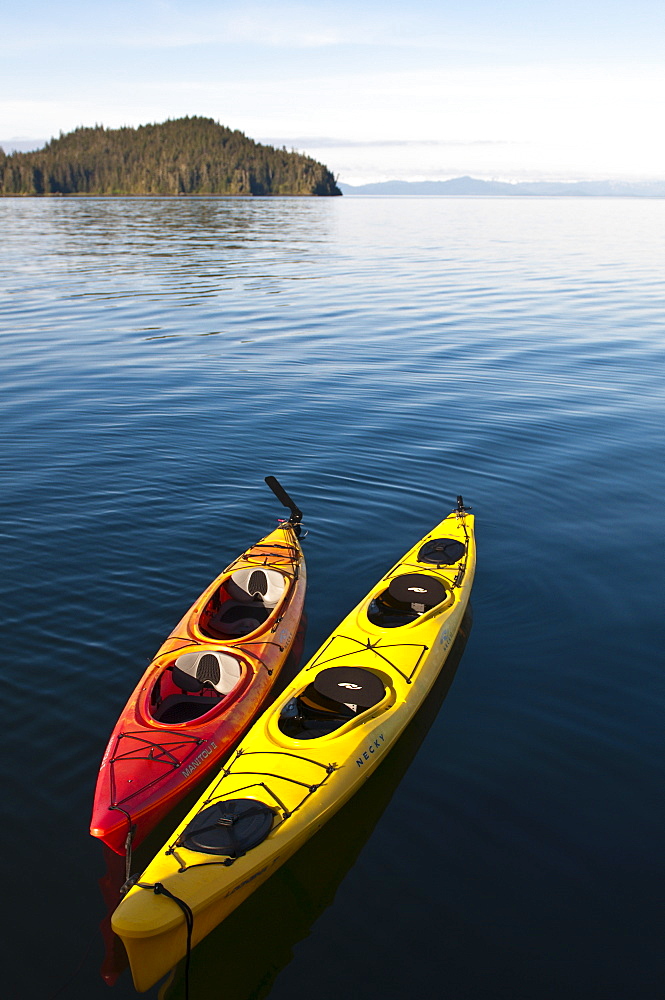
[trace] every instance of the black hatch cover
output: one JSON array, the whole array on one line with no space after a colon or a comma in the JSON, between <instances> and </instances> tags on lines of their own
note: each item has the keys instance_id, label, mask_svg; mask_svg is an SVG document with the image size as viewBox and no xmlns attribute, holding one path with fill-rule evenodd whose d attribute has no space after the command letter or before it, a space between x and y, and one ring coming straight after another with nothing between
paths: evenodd
<instances>
[{"instance_id":1,"label":"black hatch cover","mask_svg":"<svg viewBox=\"0 0 665 1000\"><path fill-rule=\"evenodd\" d=\"M263 841L271 830L275 812L264 803L250 799L234 799L215 803L201 811L188 825L179 837L178 844L190 850L204 853L238 857Z\"/></svg>"},{"instance_id":2,"label":"black hatch cover","mask_svg":"<svg viewBox=\"0 0 665 1000\"><path fill-rule=\"evenodd\" d=\"M445 600L446 592L444 585L438 580L423 574L408 574L394 578L389 585L389 595L396 600L405 603L422 605L426 607L432 607Z\"/></svg>"},{"instance_id":3,"label":"black hatch cover","mask_svg":"<svg viewBox=\"0 0 665 1000\"><path fill-rule=\"evenodd\" d=\"M439 565L451 565L459 561L466 552L466 547L463 543L456 539L446 538L435 538L428 541L422 546L418 554L418 561L421 562Z\"/></svg>"},{"instance_id":4,"label":"black hatch cover","mask_svg":"<svg viewBox=\"0 0 665 1000\"><path fill-rule=\"evenodd\" d=\"M349 666L350 667L335 667L324 669L317 674L313 682L313 686L317 692L325 697L342 704L354 704L363 708L367 708L376 704L384 697L385 689L383 682L376 674L362 668Z\"/></svg>"}]
</instances>

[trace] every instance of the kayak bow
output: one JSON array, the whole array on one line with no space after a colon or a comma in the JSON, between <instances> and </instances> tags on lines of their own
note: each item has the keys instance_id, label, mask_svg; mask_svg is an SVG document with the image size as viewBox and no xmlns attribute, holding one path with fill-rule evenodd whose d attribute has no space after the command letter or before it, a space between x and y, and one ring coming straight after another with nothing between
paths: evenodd
<instances>
[{"instance_id":1,"label":"kayak bow","mask_svg":"<svg viewBox=\"0 0 665 1000\"><path fill-rule=\"evenodd\" d=\"M303 611L306 583L305 561L299 543L300 511L294 515L238 557L209 585L159 649L124 708L114 728L101 763L94 798L90 832L121 856L137 845L166 814L211 768L218 766L261 709L293 645Z\"/></svg>"}]
</instances>

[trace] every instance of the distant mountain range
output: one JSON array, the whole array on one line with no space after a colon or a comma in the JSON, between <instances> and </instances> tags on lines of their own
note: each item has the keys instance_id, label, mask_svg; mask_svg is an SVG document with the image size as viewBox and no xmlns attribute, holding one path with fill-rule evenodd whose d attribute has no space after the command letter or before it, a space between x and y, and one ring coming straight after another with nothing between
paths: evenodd
<instances>
[{"instance_id":1,"label":"distant mountain range","mask_svg":"<svg viewBox=\"0 0 665 1000\"><path fill-rule=\"evenodd\" d=\"M442 181L427 181L421 182L389 181L355 186L338 182L338 186L344 195L413 196L562 196L641 197L646 198L665 197L665 181L639 182L601 181L571 182L514 182L486 181L468 176Z\"/></svg>"}]
</instances>

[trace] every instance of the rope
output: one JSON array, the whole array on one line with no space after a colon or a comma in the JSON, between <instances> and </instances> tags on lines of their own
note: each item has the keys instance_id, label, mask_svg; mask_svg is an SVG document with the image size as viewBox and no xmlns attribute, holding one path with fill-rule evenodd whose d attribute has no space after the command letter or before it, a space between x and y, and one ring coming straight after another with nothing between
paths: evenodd
<instances>
[{"instance_id":1,"label":"rope","mask_svg":"<svg viewBox=\"0 0 665 1000\"><path fill-rule=\"evenodd\" d=\"M132 823L131 816L126 810L119 806L111 804L109 809L121 812L126 817L128 824L128 830L125 842L125 886L129 880L131 872L132 850L133 837L136 829L136 825Z\"/></svg>"},{"instance_id":2,"label":"rope","mask_svg":"<svg viewBox=\"0 0 665 1000\"><path fill-rule=\"evenodd\" d=\"M163 884L159 882L152 884L137 882L136 885L141 888L153 890L155 895L164 895L173 900L179 906L183 913L185 918L187 937L185 963L185 1000L189 1000L189 978L194 916L192 910L186 902L173 894Z\"/></svg>"}]
</instances>

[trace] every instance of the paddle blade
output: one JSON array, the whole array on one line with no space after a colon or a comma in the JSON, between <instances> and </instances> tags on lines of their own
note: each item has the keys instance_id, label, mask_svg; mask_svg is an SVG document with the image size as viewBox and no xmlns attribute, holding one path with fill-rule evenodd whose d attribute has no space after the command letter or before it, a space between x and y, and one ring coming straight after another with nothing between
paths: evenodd
<instances>
[{"instance_id":1,"label":"paddle blade","mask_svg":"<svg viewBox=\"0 0 665 1000\"><path fill-rule=\"evenodd\" d=\"M265 481L282 505L291 511L291 519L292 523L297 524L302 520L302 513L290 496L286 492L277 479L273 476L266 476Z\"/></svg>"}]
</instances>

